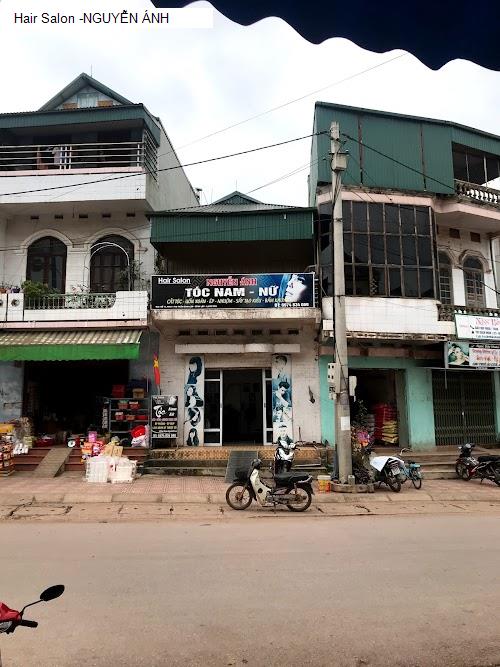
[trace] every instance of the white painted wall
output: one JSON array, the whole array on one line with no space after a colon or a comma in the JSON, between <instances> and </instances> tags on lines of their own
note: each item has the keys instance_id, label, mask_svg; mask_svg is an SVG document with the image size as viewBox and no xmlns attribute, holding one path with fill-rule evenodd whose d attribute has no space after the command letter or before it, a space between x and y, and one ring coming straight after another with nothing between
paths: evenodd
<instances>
[{"instance_id":1,"label":"white painted wall","mask_svg":"<svg viewBox=\"0 0 500 667\"><path fill-rule=\"evenodd\" d=\"M455 329L453 322L438 321L438 301L429 299L414 299L371 297L346 297L346 315L347 331L371 333L431 334L452 335ZM333 321L333 301L330 297L322 299L324 320Z\"/></svg>"},{"instance_id":2,"label":"white painted wall","mask_svg":"<svg viewBox=\"0 0 500 667\"><path fill-rule=\"evenodd\" d=\"M299 426L302 440L321 442L319 380L319 367L317 359L317 346L314 326L304 326L299 335L286 337L286 343L300 344L300 353L292 355L293 408L294 422L294 438L299 440ZM161 332L160 338L159 357L162 393L183 396L184 389L186 354L175 354L176 330L172 328ZM204 355L206 369L267 368L271 368L271 353L251 354L209 354ZM207 336L203 343L220 343L220 340ZM267 337L262 343L276 344L275 340ZM316 402L310 403L309 386ZM178 446L183 446L182 437L178 439ZM255 321L248 324L255 326ZM179 414L183 414L182 408Z\"/></svg>"},{"instance_id":3,"label":"white painted wall","mask_svg":"<svg viewBox=\"0 0 500 667\"><path fill-rule=\"evenodd\" d=\"M470 231L481 233L475 229L468 230L460 229L461 239L449 238L449 228L440 225L437 239L438 251L446 252L450 257L452 264L453 299L454 305L466 305L464 272L461 267L465 257L470 256L478 258L483 264L486 307L497 308L497 296L495 292L495 279L492 267L489 239L485 232L481 234L481 242L471 242L470 237Z\"/></svg>"},{"instance_id":4,"label":"white painted wall","mask_svg":"<svg viewBox=\"0 0 500 667\"><path fill-rule=\"evenodd\" d=\"M88 219L80 219L69 214L64 214L64 220L54 219L54 214L39 215L39 220L31 220L28 215L21 215L10 218L7 223L5 237L1 246L15 249L4 254L4 270L3 281L9 285L19 286L26 278L26 267L28 246L34 241L44 236L55 236L67 245L66 292L70 293L79 286L89 284L89 252L92 244L104 236L115 234L122 235L133 243L135 259L141 263L141 270L145 277L149 277L154 271L154 249L150 244L150 226L148 220L142 211L137 211L135 217L127 218L125 210L113 212L110 218L103 218L100 213L89 214ZM102 213L107 213L109 209L103 204Z\"/></svg>"}]
</instances>

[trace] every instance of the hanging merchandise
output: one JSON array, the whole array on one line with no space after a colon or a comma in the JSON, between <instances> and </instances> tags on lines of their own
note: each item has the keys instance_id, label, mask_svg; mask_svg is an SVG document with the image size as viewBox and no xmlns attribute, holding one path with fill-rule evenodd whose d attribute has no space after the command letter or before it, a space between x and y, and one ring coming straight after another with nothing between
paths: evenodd
<instances>
[{"instance_id":1,"label":"hanging merchandise","mask_svg":"<svg viewBox=\"0 0 500 667\"><path fill-rule=\"evenodd\" d=\"M0 444L0 479L12 475L14 472L13 447L9 444Z\"/></svg>"}]
</instances>

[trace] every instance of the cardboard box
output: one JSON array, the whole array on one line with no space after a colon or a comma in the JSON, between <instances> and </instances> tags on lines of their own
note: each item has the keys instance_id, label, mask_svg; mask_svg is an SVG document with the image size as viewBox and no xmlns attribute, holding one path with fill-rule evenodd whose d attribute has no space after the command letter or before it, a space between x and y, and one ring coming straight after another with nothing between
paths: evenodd
<instances>
[{"instance_id":1,"label":"cardboard box","mask_svg":"<svg viewBox=\"0 0 500 667\"><path fill-rule=\"evenodd\" d=\"M132 391L132 397L135 399L141 399L145 398L145 390L142 388L134 388Z\"/></svg>"}]
</instances>

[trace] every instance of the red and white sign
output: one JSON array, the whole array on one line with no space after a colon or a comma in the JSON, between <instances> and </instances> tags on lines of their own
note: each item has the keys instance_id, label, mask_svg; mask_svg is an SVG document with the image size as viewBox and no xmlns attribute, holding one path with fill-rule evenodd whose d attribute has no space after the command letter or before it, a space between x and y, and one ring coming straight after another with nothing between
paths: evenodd
<instances>
[{"instance_id":1,"label":"red and white sign","mask_svg":"<svg viewBox=\"0 0 500 667\"><path fill-rule=\"evenodd\" d=\"M469 315L456 314L455 319L457 335L458 339L477 340L500 340L500 317L488 317Z\"/></svg>"}]
</instances>

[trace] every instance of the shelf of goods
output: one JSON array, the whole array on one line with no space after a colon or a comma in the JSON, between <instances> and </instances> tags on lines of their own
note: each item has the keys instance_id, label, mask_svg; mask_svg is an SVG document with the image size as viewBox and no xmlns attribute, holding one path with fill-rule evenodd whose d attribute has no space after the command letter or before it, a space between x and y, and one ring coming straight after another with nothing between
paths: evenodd
<instances>
[{"instance_id":1,"label":"shelf of goods","mask_svg":"<svg viewBox=\"0 0 500 667\"><path fill-rule=\"evenodd\" d=\"M149 405L150 399L146 397L144 398L107 398L106 400L108 407L108 428L112 436L115 435L124 435L130 433L131 429L139 425L147 425L149 422Z\"/></svg>"},{"instance_id":2,"label":"shelf of goods","mask_svg":"<svg viewBox=\"0 0 500 667\"><path fill-rule=\"evenodd\" d=\"M0 443L0 478L10 476L14 471L14 462L12 450L13 449L11 445L3 444Z\"/></svg>"}]
</instances>

